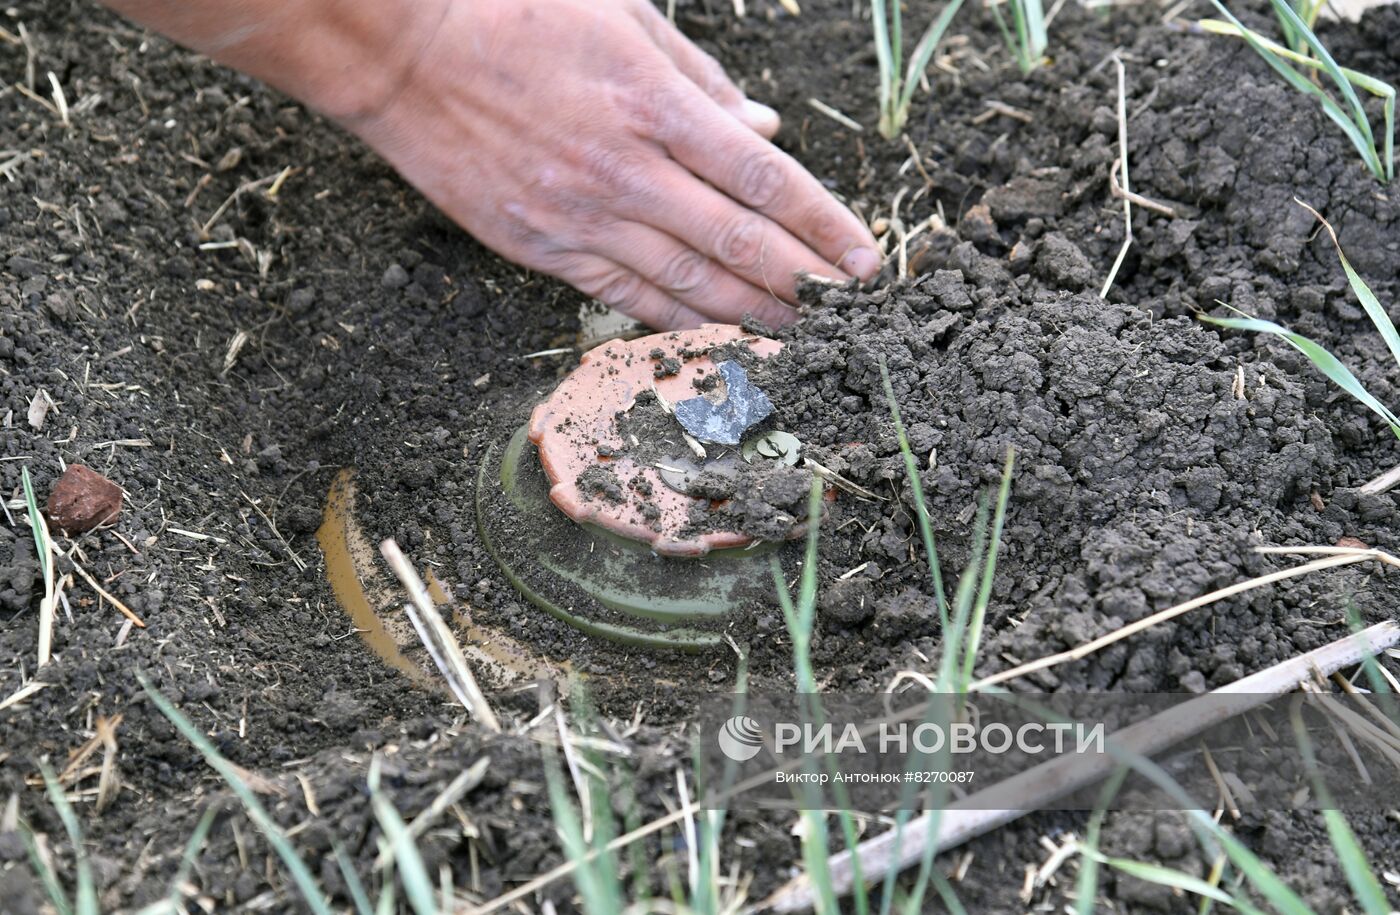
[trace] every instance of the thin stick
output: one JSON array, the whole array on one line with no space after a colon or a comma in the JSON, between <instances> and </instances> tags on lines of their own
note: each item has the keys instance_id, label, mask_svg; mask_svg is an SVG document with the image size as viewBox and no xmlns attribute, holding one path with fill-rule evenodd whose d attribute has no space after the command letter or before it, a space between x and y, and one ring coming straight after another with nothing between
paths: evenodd
<instances>
[{"instance_id":1,"label":"thin stick","mask_svg":"<svg viewBox=\"0 0 1400 915\"><path fill-rule=\"evenodd\" d=\"M411 622L457 699L487 728L499 734L503 728L476 682L456 640L437 611L423 581L391 537L380 543L380 551L410 596L411 603L406 606Z\"/></svg>"},{"instance_id":2,"label":"thin stick","mask_svg":"<svg viewBox=\"0 0 1400 915\"><path fill-rule=\"evenodd\" d=\"M1382 494L1400 484L1400 466L1397 466L1362 485L1360 491L1370 494Z\"/></svg>"},{"instance_id":3,"label":"thin stick","mask_svg":"<svg viewBox=\"0 0 1400 915\"><path fill-rule=\"evenodd\" d=\"M1114 732L1109 739L1123 749L1147 757L1294 689L1317 669L1327 675L1400 642L1400 625L1388 621L1288 660ZM965 798L941 812L935 851L946 851L1098 781L1110 774L1120 763L1111 752L1093 760L1076 754L1057 757ZM866 880L882 879L889 870L901 870L922 859L929 839L929 813L906 822L901 830L891 830L831 857L828 866L832 889L842 896L854 887L855 858ZM805 874L788 882L763 903L759 909L785 913L804 911L812 906L813 894ZM1000 805L1011 799L1013 809L975 809L993 802Z\"/></svg>"},{"instance_id":4,"label":"thin stick","mask_svg":"<svg viewBox=\"0 0 1400 915\"><path fill-rule=\"evenodd\" d=\"M1101 291L1100 298L1105 300L1133 242L1131 201L1127 195L1131 192L1129 177L1125 70L1122 61L1116 51L1111 58L1117 69L1118 99L1118 134L1119 156L1112 169L1118 169L1121 164L1125 228L1125 237L1123 243Z\"/></svg>"},{"instance_id":5,"label":"thin stick","mask_svg":"<svg viewBox=\"0 0 1400 915\"><path fill-rule=\"evenodd\" d=\"M146 628L145 623L129 608L120 600L100 586L92 576L85 570L70 556L69 559L74 569L99 595L110 603L129 620L139 628Z\"/></svg>"},{"instance_id":6,"label":"thin stick","mask_svg":"<svg viewBox=\"0 0 1400 915\"><path fill-rule=\"evenodd\" d=\"M444 812L468 793L480 785L490 764L490 756L483 756L455 778L429 805L415 817L408 827L409 835L416 839L420 838ZM374 871L382 871L391 863L392 849L386 845L381 850L374 864Z\"/></svg>"},{"instance_id":7,"label":"thin stick","mask_svg":"<svg viewBox=\"0 0 1400 915\"><path fill-rule=\"evenodd\" d=\"M52 684L35 680L21 687L0 703L0 712L18 703Z\"/></svg>"},{"instance_id":8,"label":"thin stick","mask_svg":"<svg viewBox=\"0 0 1400 915\"><path fill-rule=\"evenodd\" d=\"M840 111L813 97L808 99L809 106L820 113L855 132L863 132L864 128L861 124Z\"/></svg>"},{"instance_id":9,"label":"thin stick","mask_svg":"<svg viewBox=\"0 0 1400 915\"><path fill-rule=\"evenodd\" d=\"M968 689L975 691L1064 663L1081 659L1121 640L1190 611L1269 584L1333 567L1351 564L1369 559L1376 559L1400 566L1400 560L1376 550L1359 550L1352 552L1331 555L1303 564L1237 583L1166 609L1073 649L1038 659L976 681Z\"/></svg>"},{"instance_id":10,"label":"thin stick","mask_svg":"<svg viewBox=\"0 0 1400 915\"><path fill-rule=\"evenodd\" d=\"M1117 180L1116 162L1115 167L1109 170L1110 190L1113 196L1124 200L1171 218L1176 218L1176 211L1171 207L1136 193L1124 190Z\"/></svg>"}]
</instances>

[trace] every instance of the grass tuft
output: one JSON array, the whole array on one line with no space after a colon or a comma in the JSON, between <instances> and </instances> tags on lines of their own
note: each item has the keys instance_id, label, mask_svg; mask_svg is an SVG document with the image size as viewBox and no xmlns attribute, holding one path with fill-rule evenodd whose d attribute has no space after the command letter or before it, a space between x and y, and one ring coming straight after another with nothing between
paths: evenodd
<instances>
[{"instance_id":1,"label":"grass tuft","mask_svg":"<svg viewBox=\"0 0 1400 915\"><path fill-rule=\"evenodd\" d=\"M1224 318L1202 315L1200 319L1226 328L1266 333L1279 337L1306 356L1313 365L1344 391L1384 420L1395 436L1400 439L1400 418L1386 405L1370 394L1350 370L1325 348L1311 339L1273 322L1252 317ZM1317 218L1330 234L1351 287L1384 340L1392 355L1400 366L1400 334L1374 294L1350 264L1331 225L1314 209L1301 201L1297 201Z\"/></svg>"},{"instance_id":2,"label":"grass tuft","mask_svg":"<svg viewBox=\"0 0 1400 915\"><path fill-rule=\"evenodd\" d=\"M992 0L989 5L998 28L1008 49L1023 75L1028 75L1043 62L1048 45L1047 25L1042 0L1005 0L1011 11L1011 22L1009 26L1002 12L1000 0Z\"/></svg>"},{"instance_id":3,"label":"grass tuft","mask_svg":"<svg viewBox=\"0 0 1400 915\"><path fill-rule=\"evenodd\" d=\"M285 834L263 806L236 767L221 755L205 735L150 683L141 672L135 674L143 689L156 707L201 754L209 765L221 776L243 805L250 819L265 837L286 867L304 901L315 915L332 915L333 911L311 871L298 854Z\"/></svg>"},{"instance_id":4,"label":"grass tuft","mask_svg":"<svg viewBox=\"0 0 1400 915\"><path fill-rule=\"evenodd\" d=\"M1285 38L1298 47L1285 47L1245 27L1220 0L1211 0L1228 22L1204 19L1198 24L1204 31L1243 38L1281 77L1297 90L1317 100L1329 118L1342 129L1360 154L1367 168L1378 181L1389 182L1394 176L1395 89L1384 81L1339 66L1298 11L1285 0L1269 0L1276 14L1285 27ZM1357 87L1383 99L1384 130L1382 144L1378 147L1369 118L1356 92ZM1325 88L1299 71L1299 66L1326 73L1341 96L1339 103ZM1298 0L1301 6L1313 0Z\"/></svg>"},{"instance_id":5,"label":"grass tuft","mask_svg":"<svg viewBox=\"0 0 1400 915\"><path fill-rule=\"evenodd\" d=\"M937 46L964 1L951 0L928 27L914 49L906 70L901 74L903 59L903 35L901 3L897 0L870 0L879 80L879 114L878 131L889 140L900 134L907 120L914 93Z\"/></svg>"}]
</instances>

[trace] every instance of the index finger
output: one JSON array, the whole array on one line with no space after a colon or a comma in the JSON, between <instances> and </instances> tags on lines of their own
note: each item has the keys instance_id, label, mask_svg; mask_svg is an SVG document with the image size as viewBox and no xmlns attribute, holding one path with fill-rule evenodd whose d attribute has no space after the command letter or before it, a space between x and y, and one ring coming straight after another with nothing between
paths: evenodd
<instances>
[{"instance_id":1,"label":"index finger","mask_svg":"<svg viewBox=\"0 0 1400 915\"><path fill-rule=\"evenodd\" d=\"M792 157L750 131L700 90L691 88L676 108L686 112L684 117L669 118L657 125L657 139L672 157L742 205L769 216L839 269L865 279L877 273L882 262L874 239L866 226Z\"/></svg>"}]
</instances>

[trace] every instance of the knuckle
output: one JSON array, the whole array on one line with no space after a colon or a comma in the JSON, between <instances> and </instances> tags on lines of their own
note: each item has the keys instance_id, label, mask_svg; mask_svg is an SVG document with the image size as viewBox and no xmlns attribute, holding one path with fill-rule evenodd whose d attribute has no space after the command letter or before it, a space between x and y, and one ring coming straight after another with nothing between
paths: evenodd
<instances>
[{"instance_id":1,"label":"knuckle","mask_svg":"<svg viewBox=\"0 0 1400 915\"><path fill-rule=\"evenodd\" d=\"M590 148L582 154L582 165L594 192L587 194L588 198L596 203L599 199L644 201L651 192L652 183L650 178L651 168L646 157L633 150L604 146Z\"/></svg>"},{"instance_id":2,"label":"knuckle","mask_svg":"<svg viewBox=\"0 0 1400 915\"><path fill-rule=\"evenodd\" d=\"M683 250L670 258L663 270L661 278L662 286L675 293L684 293L693 291L705 285L712 275L712 262L702 254L693 250Z\"/></svg>"},{"instance_id":3,"label":"knuckle","mask_svg":"<svg viewBox=\"0 0 1400 915\"><path fill-rule=\"evenodd\" d=\"M625 310L636 306L639 300L642 287L639 277L635 274L625 270L615 270L604 274L595 281L596 291L583 290L609 306Z\"/></svg>"},{"instance_id":4,"label":"knuckle","mask_svg":"<svg viewBox=\"0 0 1400 915\"><path fill-rule=\"evenodd\" d=\"M719 237L718 253L722 262L735 270L751 273L759 269L762 263L765 233L762 221L756 215L744 214L729 222Z\"/></svg>"},{"instance_id":5,"label":"knuckle","mask_svg":"<svg viewBox=\"0 0 1400 915\"><path fill-rule=\"evenodd\" d=\"M763 150L745 155L740 159L734 183L740 201L749 206L762 209L771 206L779 200L785 190L786 172L781 154L774 151Z\"/></svg>"},{"instance_id":6,"label":"knuckle","mask_svg":"<svg viewBox=\"0 0 1400 915\"><path fill-rule=\"evenodd\" d=\"M621 105L634 132L649 138L655 138L665 134L676 109L675 93L671 80L661 76L648 74L637 78L622 91Z\"/></svg>"},{"instance_id":7,"label":"knuckle","mask_svg":"<svg viewBox=\"0 0 1400 915\"><path fill-rule=\"evenodd\" d=\"M638 194L646 185L645 175L647 170L645 160L635 152L606 145L589 146L581 153L582 167L590 183L609 196Z\"/></svg>"},{"instance_id":8,"label":"knuckle","mask_svg":"<svg viewBox=\"0 0 1400 915\"><path fill-rule=\"evenodd\" d=\"M729 101L739 94L722 65L715 59L702 51L697 50L696 69L696 81L703 91L711 97L724 102Z\"/></svg>"}]
</instances>

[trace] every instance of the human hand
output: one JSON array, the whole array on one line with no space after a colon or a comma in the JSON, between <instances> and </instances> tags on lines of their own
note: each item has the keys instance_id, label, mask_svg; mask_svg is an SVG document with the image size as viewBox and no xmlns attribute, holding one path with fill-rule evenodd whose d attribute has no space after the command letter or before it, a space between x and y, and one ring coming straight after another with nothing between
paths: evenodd
<instances>
[{"instance_id":1,"label":"human hand","mask_svg":"<svg viewBox=\"0 0 1400 915\"><path fill-rule=\"evenodd\" d=\"M435 4L413 4L427 15L442 17L392 92L372 107L339 117L442 210L484 244L519 264L556 276L649 325L669 329L716 321L737 323L746 312L772 325L794 320L796 274L869 278L881 265L874 240L864 225L793 159L768 142L779 126L776 112L746 99L715 61L692 44L645 0L519 0L510 4L447 0L445 12Z\"/></svg>"}]
</instances>

